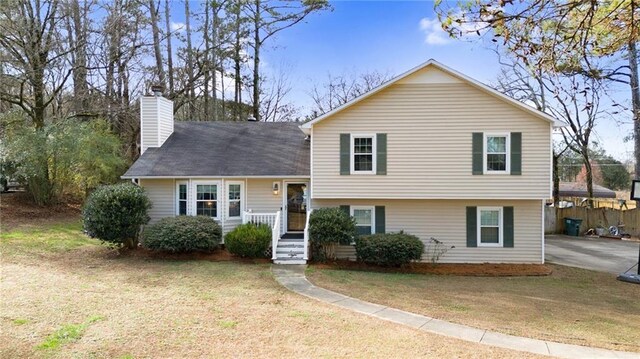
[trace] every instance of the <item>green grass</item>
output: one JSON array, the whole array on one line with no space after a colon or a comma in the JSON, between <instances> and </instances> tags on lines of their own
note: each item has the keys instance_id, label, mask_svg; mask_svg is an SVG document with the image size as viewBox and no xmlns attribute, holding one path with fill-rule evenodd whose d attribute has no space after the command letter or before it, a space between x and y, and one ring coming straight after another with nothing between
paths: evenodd
<instances>
[{"instance_id":1,"label":"green grass","mask_svg":"<svg viewBox=\"0 0 640 359\"><path fill-rule=\"evenodd\" d=\"M15 325L24 325L29 323L29 320L25 319L14 319L13 322Z\"/></svg>"},{"instance_id":2,"label":"green grass","mask_svg":"<svg viewBox=\"0 0 640 359\"><path fill-rule=\"evenodd\" d=\"M87 237L82 231L82 226L80 222L77 222L57 224L45 227L26 228L18 229L7 232L0 233L0 247L3 251L30 252L34 251L41 252L55 253L66 252L81 247L89 245L97 245L100 241Z\"/></svg>"},{"instance_id":3,"label":"green grass","mask_svg":"<svg viewBox=\"0 0 640 359\"><path fill-rule=\"evenodd\" d=\"M234 321L222 320L221 319L218 323L220 327L225 328L231 329L236 327L238 323L239 322Z\"/></svg>"},{"instance_id":4,"label":"green grass","mask_svg":"<svg viewBox=\"0 0 640 359\"><path fill-rule=\"evenodd\" d=\"M54 350L67 343L75 341L80 339L90 325L100 320L104 319L104 317L98 316L94 316L89 318L86 322L78 324L67 324L62 327L47 337L45 341L37 346L37 349L44 350Z\"/></svg>"},{"instance_id":5,"label":"green grass","mask_svg":"<svg viewBox=\"0 0 640 359\"><path fill-rule=\"evenodd\" d=\"M324 269L307 270L307 277L319 286L368 301L479 328L498 331L508 334L569 343L640 352L638 337L640 330L640 287L617 281L613 275L563 266L553 266L553 275L538 277L471 277L457 276L385 273Z\"/></svg>"}]
</instances>

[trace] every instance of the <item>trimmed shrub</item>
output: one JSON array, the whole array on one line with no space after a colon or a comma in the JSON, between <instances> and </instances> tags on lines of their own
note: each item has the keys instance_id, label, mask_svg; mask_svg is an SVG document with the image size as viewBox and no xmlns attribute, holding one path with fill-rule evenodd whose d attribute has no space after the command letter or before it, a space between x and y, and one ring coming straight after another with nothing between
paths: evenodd
<instances>
[{"instance_id":1,"label":"trimmed shrub","mask_svg":"<svg viewBox=\"0 0 640 359\"><path fill-rule=\"evenodd\" d=\"M220 244L222 233L221 227L212 218L204 216L178 216L176 217L167 217L162 219L158 222L145 228L143 235L143 246L148 249L160 251L166 251L176 253L199 251L206 252L216 249Z\"/></svg>"},{"instance_id":2,"label":"trimmed shrub","mask_svg":"<svg viewBox=\"0 0 640 359\"><path fill-rule=\"evenodd\" d=\"M372 264L381 266L396 267L402 266L414 261L420 260L424 251L424 244L418 237L401 232L397 233L377 234L368 236L364 236L357 239L355 248L358 260L368 264Z\"/></svg>"},{"instance_id":3,"label":"trimmed shrub","mask_svg":"<svg viewBox=\"0 0 640 359\"><path fill-rule=\"evenodd\" d=\"M311 244L312 254L316 259L321 261L329 259L335 259L335 245L338 244L350 245L356 236L356 231L355 220L345 212L339 208L320 208L312 212L309 221L309 232Z\"/></svg>"},{"instance_id":4,"label":"trimmed shrub","mask_svg":"<svg viewBox=\"0 0 640 359\"><path fill-rule=\"evenodd\" d=\"M151 207L151 203L142 188L128 183L122 183L114 185L102 186L98 188L90 195L85 203L82 213L84 231L90 236L118 246L133 248L137 245L140 226L146 224L150 219L147 213Z\"/></svg>"},{"instance_id":5,"label":"trimmed shrub","mask_svg":"<svg viewBox=\"0 0 640 359\"><path fill-rule=\"evenodd\" d=\"M225 235L225 248L231 253L241 257L256 258L261 258L266 256L265 254L271 245L272 235L272 230L267 224L259 224L247 223L240 225Z\"/></svg>"}]
</instances>

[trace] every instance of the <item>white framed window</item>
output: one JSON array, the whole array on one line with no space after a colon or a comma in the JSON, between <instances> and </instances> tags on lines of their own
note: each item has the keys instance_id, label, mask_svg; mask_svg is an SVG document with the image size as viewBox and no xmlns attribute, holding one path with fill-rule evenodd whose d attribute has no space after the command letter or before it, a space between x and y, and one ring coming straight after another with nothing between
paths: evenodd
<instances>
[{"instance_id":1,"label":"white framed window","mask_svg":"<svg viewBox=\"0 0 640 359\"><path fill-rule=\"evenodd\" d=\"M351 216L355 219L356 223L356 229L358 235L369 235L375 233L375 206L351 206L350 208Z\"/></svg>"},{"instance_id":2,"label":"white framed window","mask_svg":"<svg viewBox=\"0 0 640 359\"><path fill-rule=\"evenodd\" d=\"M510 133L485 133L484 138L484 153L483 157L484 167L484 172L488 174L508 174L510 170Z\"/></svg>"},{"instance_id":3,"label":"white framed window","mask_svg":"<svg viewBox=\"0 0 640 359\"><path fill-rule=\"evenodd\" d=\"M188 191L188 181L177 181L176 184L176 215L187 215Z\"/></svg>"},{"instance_id":4,"label":"white framed window","mask_svg":"<svg viewBox=\"0 0 640 359\"><path fill-rule=\"evenodd\" d=\"M218 219L219 215L219 182L203 182L194 182L194 190L195 194L194 198L195 206L195 215L199 215L206 216Z\"/></svg>"},{"instance_id":5,"label":"white framed window","mask_svg":"<svg viewBox=\"0 0 640 359\"><path fill-rule=\"evenodd\" d=\"M478 241L478 247L503 247L503 207L478 207L477 214L478 231L477 235Z\"/></svg>"},{"instance_id":6,"label":"white framed window","mask_svg":"<svg viewBox=\"0 0 640 359\"><path fill-rule=\"evenodd\" d=\"M228 218L240 218L242 213L243 197L243 182L238 182L228 181L226 190L227 196L227 214Z\"/></svg>"},{"instance_id":7,"label":"white framed window","mask_svg":"<svg viewBox=\"0 0 640 359\"><path fill-rule=\"evenodd\" d=\"M351 134L351 174L376 174L376 134Z\"/></svg>"}]
</instances>

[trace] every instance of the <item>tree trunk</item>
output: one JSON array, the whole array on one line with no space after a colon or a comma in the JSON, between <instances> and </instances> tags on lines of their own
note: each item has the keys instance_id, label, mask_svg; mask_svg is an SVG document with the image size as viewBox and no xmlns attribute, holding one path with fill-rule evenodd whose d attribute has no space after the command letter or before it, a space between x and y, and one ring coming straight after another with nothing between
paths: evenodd
<instances>
[{"instance_id":1,"label":"tree trunk","mask_svg":"<svg viewBox=\"0 0 640 359\"><path fill-rule=\"evenodd\" d=\"M588 147L585 146L581 148L585 168L586 176L587 195L588 199L588 205L590 208L593 207L593 174L589 156L588 153Z\"/></svg>"},{"instance_id":2,"label":"tree trunk","mask_svg":"<svg viewBox=\"0 0 640 359\"><path fill-rule=\"evenodd\" d=\"M632 101L633 124L634 138L635 178L640 180L640 89L639 85L638 62L636 43L632 40L629 44L628 48L629 52L628 56L629 60L630 74L631 99Z\"/></svg>"},{"instance_id":3,"label":"tree trunk","mask_svg":"<svg viewBox=\"0 0 640 359\"><path fill-rule=\"evenodd\" d=\"M209 115L210 111L209 106L209 96L210 68L211 68L210 55L211 51L210 46L209 25L210 26L209 14L210 10L210 1L205 1L205 20L203 28L203 36L205 44L204 63L203 69L204 75L204 120L207 121L209 120Z\"/></svg>"},{"instance_id":4,"label":"tree trunk","mask_svg":"<svg viewBox=\"0 0 640 359\"><path fill-rule=\"evenodd\" d=\"M253 76L253 116L257 122L260 120L260 114L259 110L260 106L260 79L259 72L261 39L260 41L261 4L261 0L255 0L255 9L254 28L254 53Z\"/></svg>"},{"instance_id":5,"label":"tree trunk","mask_svg":"<svg viewBox=\"0 0 640 359\"><path fill-rule=\"evenodd\" d=\"M163 61L161 52L160 41L160 30L158 25L158 21L159 3L157 7L155 0L149 0L148 5L149 5L153 39L153 44L156 63L156 74L157 74L159 83L164 87L166 83L165 74L163 66Z\"/></svg>"},{"instance_id":6,"label":"tree trunk","mask_svg":"<svg viewBox=\"0 0 640 359\"><path fill-rule=\"evenodd\" d=\"M169 0L165 0L165 15L167 38L167 52L168 74L169 92L169 96L172 97L174 92L174 77L172 56L171 33L172 33L171 29L170 16L170 9Z\"/></svg>"},{"instance_id":7,"label":"tree trunk","mask_svg":"<svg viewBox=\"0 0 640 359\"><path fill-rule=\"evenodd\" d=\"M241 66L241 18L241 9L239 3L235 12L235 35L234 54L233 58L234 62L234 100L235 104L234 109L234 120L239 121L241 116L241 107L242 97L241 93L242 89Z\"/></svg>"},{"instance_id":8,"label":"tree trunk","mask_svg":"<svg viewBox=\"0 0 640 359\"><path fill-rule=\"evenodd\" d=\"M88 108L88 95L87 72L87 55L86 53L88 25L87 15L88 11L88 2L83 2L84 6L81 12L80 7L79 0L75 0L70 3L71 11L71 16L73 20L75 36L73 59L73 65L74 99L73 104L75 115L82 119L87 119L85 115ZM73 35L69 34L71 40Z\"/></svg>"},{"instance_id":9,"label":"tree trunk","mask_svg":"<svg viewBox=\"0 0 640 359\"><path fill-rule=\"evenodd\" d=\"M188 96L188 100L187 107L189 120L194 120L194 106L193 102L195 95L194 73L193 72L194 67L193 58L193 51L191 37L190 17L189 0L185 0L185 23L186 29L187 51L187 63L186 65L188 77L188 88L187 92Z\"/></svg>"},{"instance_id":10,"label":"tree trunk","mask_svg":"<svg viewBox=\"0 0 640 359\"><path fill-rule=\"evenodd\" d=\"M211 56L212 82L212 91L213 113L213 122L218 120L217 88L217 67L218 59L217 61L218 41L218 6L216 3L213 8L212 32L211 47L212 45Z\"/></svg>"}]
</instances>

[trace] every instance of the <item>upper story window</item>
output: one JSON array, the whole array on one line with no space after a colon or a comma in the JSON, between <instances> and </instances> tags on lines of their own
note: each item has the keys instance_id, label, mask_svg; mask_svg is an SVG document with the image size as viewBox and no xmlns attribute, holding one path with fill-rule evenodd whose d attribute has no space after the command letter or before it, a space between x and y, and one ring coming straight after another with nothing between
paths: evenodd
<instances>
[{"instance_id":1,"label":"upper story window","mask_svg":"<svg viewBox=\"0 0 640 359\"><path fill-rule=\"evenodd\" d=\"M216 218L218 217L218 184L196 184L196 215L201 215Z\"/></svg>"},{"instance_id":2,"label":"upper story window","mask_svg":"<svg viewBox=\"0 0 640 359\"><path fill-rule=\"evenodd\" d=\"M354 135L351 136L351 173L358 174L376 174L376 135Z\"/></svg>"},{"instance_id":3,"label":"upper story window","mask_svg":"<svg viewBox=\"0 0 640 359\"><path fill-rule=\"evenodd\" d=\"M374 233L375 217L375 212L373 206L351 206L351 216L355 219L356 225L357 235L370 235Z\"/></svg>"},{"instance_id":4,"label":"upper story window","mask_svg":"<svg viewBox=\"0 0 640 359\"><path fill-rule=\"evenodd\" d=\"M484 167L485 173L509 173L510 169L510 155L509 151L510 147L510 138L509 134L485 134L484 161Z\"/></svg>"},{"instance_id":5,"label":"upper story window","mask_svg":"<svg viewBox=\"0 0 640 359\"><path fill-rule=\"evenodd\" d=\"M477 223L479 223L478 228L478 246L490 246L503 247L503 212L502 207L478 207L478 218Z\"/></svg>"},{"instance_id":6,"label":"upper story window","mask_svg":"<svg viewBox=\"0 0 640 359\"><path fill-rule=\"evenodd\" d=\"M176 182L176 196L177 194L176 203L176 215L187 215L187 182Z\"/></svg>"},{"instance_id":7,"label":"upper story window","mask_svg":"<svg viewBox=\"0 0 640 359\"><path fill-rule=\"evenodd\" d=\"M228 218L241 217L242 193L242 183L229 183L227 189L228 187Z\"/></svg>"}]
</instances>

